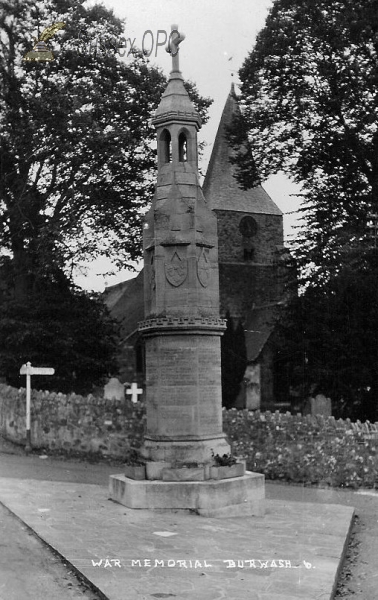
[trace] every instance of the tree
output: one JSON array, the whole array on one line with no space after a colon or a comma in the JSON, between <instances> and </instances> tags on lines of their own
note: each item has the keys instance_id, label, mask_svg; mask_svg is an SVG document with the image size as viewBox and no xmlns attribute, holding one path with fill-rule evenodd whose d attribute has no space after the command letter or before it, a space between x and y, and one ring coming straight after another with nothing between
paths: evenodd
<instances>
[{"instance_id":1,"label":"tree","mask_svg":"<svg viewBox=\"0 0 378 600\"><path fill-rule=\"evenodd\" d=\"M26 384L19 374L21 365L29 361L35 366L47 366L55 368L55 377L33 377L33 387L61 392L91 393L94 386L103 385L106 377L117 372L118 326L110 317L106 308L99 295L87 293L73 287L59 270L54 280L48 279L44 282L43 288L26 302L18 302L8 295L0 300L0 374L5 376L8 384L18 387Z\"/></svg>"},{"instance_id":2,"label":"tree","mask_svg":"<svg viewBox=\"0 0 378 600\"><path fill-rule=\"evenodd\" d=\"M141 51L134 50L122 61L116 51L119 45L124 45L123 22L103 6L86 6L84 0L0 0L0 274L3 278L0 287L0 373L17 385L20 365L27 360L56 367L56 377L47 384L63 391L87 391L116 368L114 356L117 343L113 324L99 298L78 290L72 283L72 271L78 263L100 255L111 257L115 264L123 267L141 255L141 220L154 188L156 149L154 145L155 132L150 122L166 84L166 79L158 68L151 66ZM59 21L66 24L48 43L55 57L53 62L27 62L22 60L46 27ZM185 82L186 88L205 123L211 100L199 96L194 84Z\"/></svg>"},{"instance_id":3,"label":"tree","mask_svg":"<svg viewBox=\"0 0 378 600\"><path fill-rule=\"evenodd\" d=\"M222 384L222 403L227 409L233 406L240 390L240 386L245 372L247 360L244 329L240 321L235 327L229 312L226 313L227 324L226 330L221 339Z\"/></svg>"},{"instance_id":4,"label":"tree","mask_svg":"<svg viewBox=\"0 0 378 600\"><path fill-rule=\"evenodd\" d=\"M141 218L153 192L156 150L153 145L155 134L150 121L166 83L165 78L159 69L150 66L141 52L136 50L123 61L114 51L122 39L122 22L103 6L85 7L84 0L34 0L15 1L1 0L0 5L0 159L0 245L13 258L17 299L24 300L50 271L64 270L68 278L79 260L93 258L100 254L113 258L117 266L122 266L141 255ZM25 62L21 59L32 46L32 38L53 22L63 22L67 25L49 41L56 60L46 63ZM193 84L187 83L187 88L205 121L210 100L199 96Z\"/></svg>"},{"instance_id":5,"label":"tree","mask_svg":"<svg viewBox=\"0 0 378 600\"><path fill-rule=\"evenodd\" d=\"M377 330L378 316L377 290L378 262L374 267L369 263L357 271L346 267L326 285L316 286L308 286L305 293L292 300L287 309L286 318L280 322L278 330L281 337L281 362L290 374L290 386L299 392L303 400L313 394L323 393L331 397L335 416L344 418L367 419L373 421L377 419L378 338Z\"/></svg>"},{"instance_id":6,"label":"tree","mask_svg":"<svg viewBox=\"0 0 378 600\"><path fill-rule=\"evenodd\" d=\"M290 358L293 381L309 392L315 383L332 398L340 415L377 418L378 376L378 311L378 277L376 240L372 239L369 223L378 210L378 0L338 0L334 2L305 0L276 0L251 52L240 71L243 112L230 140L236 145L246 131L253 158L246 150L235 157L240 185L250 187L274 173L283 171L302 187L302 225L292 250L300 271L301 295L289 306L285 353Z\"/></svg>"},{"instance_id":7,"label":"tree","mask_svg":"<svg viewBox=\"0 0 378 600\"><path fill-rule=\"evenodd\" d=\"M262 179L281 170L302 187L304 228L298 238L296 257L302 267L311 265L312 274L327 279L345 260L345 244L365 250L369 243L367 224L371 212L378 212L378 64L378 0L344 0L336 2L304 0L276 0L268 16L265 27L259 34L254 48L245 61L240 73L244 109L242 130L247 130L257 171ZM239 156L239 181L248 188L256 182L255 174Z\"/></svg>"}]
</instances>

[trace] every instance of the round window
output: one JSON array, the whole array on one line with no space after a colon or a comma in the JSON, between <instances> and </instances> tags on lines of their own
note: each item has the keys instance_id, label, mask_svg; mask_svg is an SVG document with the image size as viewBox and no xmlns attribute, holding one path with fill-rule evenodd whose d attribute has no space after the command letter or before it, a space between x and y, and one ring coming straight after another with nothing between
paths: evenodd
<instances>
[{"instance_id":1,"label":"round window","mask_svg":"<svg viewBox=\"0 0 378 600\"><path fill-rule=\"evenodd\" d=\"M250 216L246 216L241 219L239 226L239 229L243 236L247 237L251 237L255 235L256 235L258 227L257 223L253 217Z\"/></svg>"}]
</instances>

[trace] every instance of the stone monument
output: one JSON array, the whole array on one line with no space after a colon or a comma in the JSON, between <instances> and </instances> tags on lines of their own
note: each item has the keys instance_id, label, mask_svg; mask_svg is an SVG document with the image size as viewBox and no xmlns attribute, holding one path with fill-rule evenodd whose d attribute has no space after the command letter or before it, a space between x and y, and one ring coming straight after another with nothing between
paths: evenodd
<instances>
[{"instance_id":1,"label":"stone monument","mask_svg":"<svg viewBox=\"0 0 378 600\"><path fill-rule=\"evenodd\" d=\"M111 377L107 383L104 387L104 399L113 400L111 399L119 400L123 400L125 397L125 386L115 377Z\"/></svg>"},{"instance_id":2,"label":"stone monument","mask_svg":"<svg viewBox=\"0 0 378 600\"><path fill-rule=\"evenodd\" d=\"M146 354L146 395L147 425L141 454L146 462L146 481L137 481L119 474L110 478L111 498L131 508L193 509L205 516L219 516L235 514L263 515L264 475L246 472L243 463L237 465L237 476L227 475L222 480L214 469L214 455L220 457L231 452L222 429L221 370L220 338L225 328L225 321L219 318L219 290L216 216L207 205L199 183L198 172L197 132L202 123L186 92L179 66L179 45L185 37L172 25L169 48L173 64L168 84L153 120L157 132L158 172L156 189L151 208L145 218L144 235L145 319L139 327L145 338Z\"/></svg>"}]
</instances>

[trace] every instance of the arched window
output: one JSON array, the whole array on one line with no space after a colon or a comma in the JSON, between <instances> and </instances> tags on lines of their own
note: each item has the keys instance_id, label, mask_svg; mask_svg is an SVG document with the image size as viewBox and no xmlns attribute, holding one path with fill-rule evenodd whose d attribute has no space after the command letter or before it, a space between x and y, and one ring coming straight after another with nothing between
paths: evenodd
<instances>
[{"instance_id":1,"label":"arched window","mask_svg":"<svg viewBox=\"0 0 378 600\"><path fill-rule=\"evenodd\" d=\"M179 136L179 161L181 162L185 162L188 160L187 155L187 137L185 133L181 132Z\"/></svg>"},{"instance_id":2,"label":"arched window","mask_svg":"<svg viewBox=\"0 0 378 600\"><path fill-rule=\"evenodd\" d=\"M257 231L258 231L258 227L257 223L253 217L249 216L244 216L241 220L239 224L239 229L243 236L243 237L250 238L256 235Z\"/></svg>"},{"instance_id":3,"label":"arched window","mask_svg":"<svg viewBox=\"0 0 378 600\"><path fill-rule=\"evenodd\" d=\"M249 216L244 216L241 220L239 224L239 229L243 237L242 241L243 245L243 256L245 261L253 261L255 257L255 249L253 241L253 237L257 234L258 230L258 226L256 221L253 217Z\"/></svg>"},{"instance_id":4,"label":"arched window","mask_svg":"<svg viewBox=\"0 0 378 600\"><path fill-rule=\"evenodd\" d=\"M162 162L167 163L171 162L172 158L172 149L171 136L169 131L165 129L162 133L160 137L160 147L161 145L160 154Z\"/></svg>"}]
</instances>

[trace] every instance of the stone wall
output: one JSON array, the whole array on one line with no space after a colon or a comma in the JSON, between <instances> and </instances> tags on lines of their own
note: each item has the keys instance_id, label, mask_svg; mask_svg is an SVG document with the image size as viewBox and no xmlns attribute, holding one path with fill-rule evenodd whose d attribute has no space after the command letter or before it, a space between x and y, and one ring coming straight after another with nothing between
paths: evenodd
<instances>
[{"instance_id":1,"label":"stone wall","mask_svg":"<svg viewBox=\"0 0 378 600\"><path fill-rule=\"evenodd\" d=\"M143 437L145 420L144 404L140 402L132 404L130 400L107 400L92 396L84 397L73 394L65 395L33 390L31 402L31 434L33 447L38 448L72 450L78 452L95 452L122 458L130 446L140 446ZM359 442L368 439L378 440L378 423L343 420L337 420L333 417L293 415L289 413L223 409L223 428L230 440L245 443L250 447L252 439L261 435L260 428L264 429L262 439L266 438L270 430L275 434L279 433L289 435L292 440L303 434L315 431L317 440L329 437L342 439L357 436ZM0 433L10 440L21 444L25 444L25 389L16 389L0 383ZM251 434L248 433L247 423L251 424Z\"/></svg>"},{"instance_id":2,"label":"stone wall","mask_svg":"<svg viewBox=\"0 0 378 600\"><path fill-rule=\"evenodd\" d=\"M223 319L228 309L233 319L244 318L254 305L259 306L269 304L273 304L283 297L283 291L280 296L277 291L277 269L273 266L264 267L251 264L240 264L234 265L225 263L219 265L220 291L220 313Z\"/></svg>"},{"instance_id":3,"label":"stone wall","mask_svg":"<svg viewBox=\"0 0 378 600\"><path fill-rule=\"evenodd\" d=\"M273 263L277 246L282 246L283 242L282 216L253 213L253 207L251 207L251 211L246 213L229 210L225 211L221 210L214 210L217 216L218 230L218 255L219 263L244 263L244 239L239 227L241 221L243 217L252 215L257 224L257 233L251 238L251 242L255 250L253 262L259 264L271 264ZM232 199L229 204L232 206Z\"/></svg>"},{"instance_id":4,"label":"stone wall","mask_svg":"<svg viewBox=\"0 0 378 600\"><path fill-rule=\"evenodd\" d=\"M78 452L99 452L104 455L122 457L130 446L140 445L143 436L145 419L144 405L140 402L133 404L129 399L119 400L108 400L90 395L86 397L73 394L68 395L32 390L31 405L31 438L33 448L43 448L57 450L61 449ZM26 396L25 389L18 390L0 383L0 431L7 439L24 445L26 434Z\"/></svg>"},{"instance_id":5,"label":"stone wall","mask_svg":"<svg viewBox=\"0 0 378 600\"><path fill-rule=\"evenodd\" d=\"M233 318L243 318L253 305L258 306L276 302L282 299L284 291L284 281L280 274L277 250L282 247L282 217L276 215L254 214L253 217L257 224L257 233L252 237L247 239L248 247L254 248L252 260L244 260L244 254L245 240L239 228L241 220L250 213L217 210L219 247L220 313L223 317L228 309Z\"/></svg>"}]
</instances>

